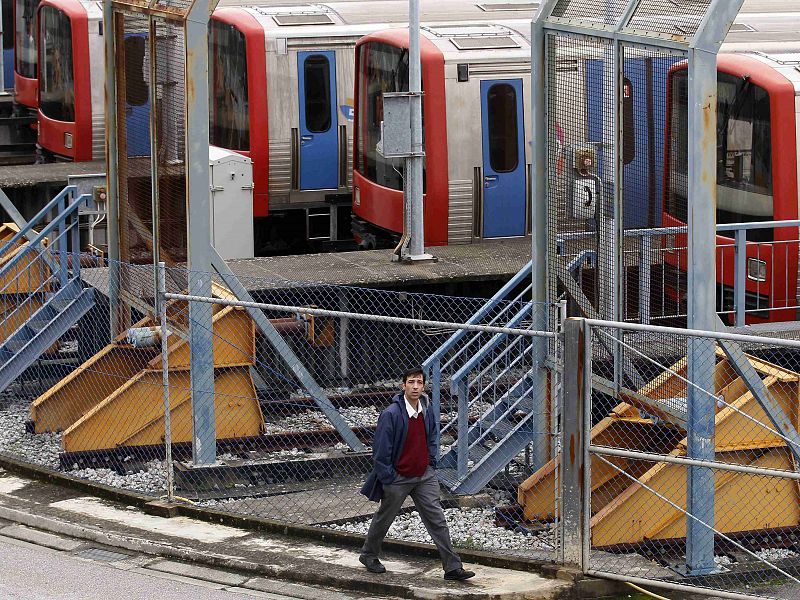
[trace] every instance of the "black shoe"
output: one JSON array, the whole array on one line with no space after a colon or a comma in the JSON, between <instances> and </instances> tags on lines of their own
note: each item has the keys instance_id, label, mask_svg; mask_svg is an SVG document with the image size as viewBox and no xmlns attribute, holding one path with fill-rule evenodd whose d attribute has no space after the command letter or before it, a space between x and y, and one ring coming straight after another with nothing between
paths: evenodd
<instances>
[{"instance_id":1,"label":"black shoe","mask_svg":"<svg viewBox=\"0 0 800 600\"><path fill-rule=\"evenodd\" d=\"M444 574L444 579L447 580L462 581L471 578L475 576L474 571L466 570L460 567L456 569L449 571Z\"/></svg>"},{"instance_id":2,"label":"black shoe","mask_svg":"<svg viewBox=\"0 0 800 600\"><path fill-rule=\"evenodd\" d=\"M359 557L359 561L366 567L369 572L379 574L385 573L386 569L382 563L376 558L369 558L362 555Z\"/></svg>"}]
</instances>

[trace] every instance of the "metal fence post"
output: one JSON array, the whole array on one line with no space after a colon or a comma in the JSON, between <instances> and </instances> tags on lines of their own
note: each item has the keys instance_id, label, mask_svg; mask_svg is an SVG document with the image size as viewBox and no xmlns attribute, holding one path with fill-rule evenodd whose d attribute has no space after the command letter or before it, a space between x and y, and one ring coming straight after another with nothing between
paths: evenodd
<instances>
[{"instance_id":1,"label":"metal fence post","mask_svg":"<svg viewBox=\"0 0 800 600\"><path fill-rule=\"evenodd\" d=\"M585 481L588 477L585 455L586 439L589 433L585 429L586 394L591 390L586 362L588 352L586 345L591 341L586 339L584 319L568 318L564 324L564 369L562 417L562 437L560 466L561 478L560 536L564 563L574 565L583 570L588 566L585 560L586 551L584 547L589 537L586 521Z\"/></svg>"},{"instance_id":2,"label":"metal fence post","mask_svg":"<svg viewBox=\"0 0 800 600\"><path fill-rule=\"evenodd\" d=\"M172 460L171 437L171 425L168 350L168 336L166 300L164 296L166 292L166 277L165 262L158 262L157 279L157 291L156 302L160 319L161 352L164 413L164 426L165 462L167 482L167 499L171 502L174 497L174 473Z\"/></svg>"},{"instance_id":3,"label":"metal fence post","mask_svg":"<svg viewBox=\"0 0 800 600\"><path fill-rule=\"evenodd\" d=\"M746 292L746 231L738 228L735 233L734 264L734 288L735 326L740 327L745 326Z\"/></svg>"}]
</instances>

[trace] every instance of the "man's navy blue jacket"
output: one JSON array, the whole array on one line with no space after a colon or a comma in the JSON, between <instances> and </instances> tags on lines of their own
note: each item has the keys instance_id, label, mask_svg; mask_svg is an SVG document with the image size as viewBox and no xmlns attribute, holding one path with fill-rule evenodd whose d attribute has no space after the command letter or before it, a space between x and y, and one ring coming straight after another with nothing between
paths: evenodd
<instances>
[{"instance_id":1,"label":"man's navy blue jacket","mask_svg":"<svg viewBox=\"0 0 800 600\"><path fill-rule=\"evenodd\" d=\"M362 494L372 501L380 501L383 497L383 486L393 483L397 476L395 465L401 454L406 438L408 430L409 418L403 393L399 393L393 398L392 402L381 414L378 420L373 445L373 468L361 490ZM425 403L424 417L430 465L436 468L436 440L438 436L434 414L429 401L424 395L420 401Z\"/></svg>"}]
</instances>

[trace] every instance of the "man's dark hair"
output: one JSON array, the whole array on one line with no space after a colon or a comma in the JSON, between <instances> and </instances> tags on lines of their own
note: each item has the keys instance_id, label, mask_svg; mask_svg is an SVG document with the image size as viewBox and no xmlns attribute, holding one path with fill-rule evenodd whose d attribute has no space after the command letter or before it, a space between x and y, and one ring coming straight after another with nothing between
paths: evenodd
<instances>
[{"instance_id":1,"label":"man's dark hair","mask_svg":"<svg viewBox=\"0 0 800 600\"><path fill-rule=\"evenodd\" d=\"M402 383L406 383L409 377L413 375L422 375L423 383L426 381L425 373L421 367L413 367L406 370L403 374Z\"/></svg>"}]
</instances>

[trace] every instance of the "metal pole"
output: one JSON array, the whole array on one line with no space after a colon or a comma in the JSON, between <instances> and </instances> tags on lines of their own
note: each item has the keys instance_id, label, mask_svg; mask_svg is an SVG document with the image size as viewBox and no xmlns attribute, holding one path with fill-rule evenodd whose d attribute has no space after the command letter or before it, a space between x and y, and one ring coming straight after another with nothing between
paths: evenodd
<instances>
[{"instance_id":1,"label":"metal pole","mask_svg":"<svg viewBox=\"0 0 800 600\"><path fill-rule=\"evenodd\" d=\"M716 268L717 76L717 53L744 0L713 0L691 42L688 55L688 243L688 328L714 331L716 327ZM711 338L690 338L688 345L688 378L693 384L688 391L687 432L687 456L692 459L713 461L715 456L714 436L716 407L714 397L715 343ZM715 571L714 546L715 478L712 469L693 466L688 468L687 485L687 512L695 518L687 518L686 570L689 575L702 575ZM698 388L711 393L701 393Z\"/></svg>"},{"instance_id":2,"label":"metal pole","mask_svg":"<svg viewBox=\"0 0 800 600\"><path fill-rule=\"evenodd\" d=\"M547 16L555 5L554 0L542 3L532 23L531 104L532 126L531 138L533 142L531 156L531 228L532 232L531 261L531 299L533 303L533 328L542 331L547 330L549 325L546 304L548 300L548 265L549 261L547 219L547 154L548 140L552 139L548 126L547 101L549 74L547 63L546 37L543 26ZM533 379L532 384L534 390L545 390L548 382L547 369L545 365L548 351L548 341L544 339L532 340ZM534 444L533 464L536 469L542 466L550 459L547 444ZM540 406L532 407L536 413L536 431L542 431L546 424L546 408L543 401Z\"/></svg>"},{"instance_id":3,"label":"metal pole","mask_svg":"<svg viewBox=\"0 0 800 600\"><path fill-rule=\"evenodd\" d=\"M716 55L690 49L689 56L688 178L689 182L688 209L688 310L687 326L691 329L714 330L716 323L715 223L716 219L716 123L717 95ZM716 405L713 397L714 383L715 343L710 338L693 337L688 340L688 379L698 387L690 386L688 392L687 435L688 440L687 457L713 462L715 454L714 437ZM686 562L687 572L692 575L707 574L715 570L713 529L715 506L714 473L710 468L688 467L687 512L699 520L687 519L687 541ZM697 387L710 393L702 393Z\"/></svg>"},{"instance_id":4,"label":"metal pole","mask_svg":"<svg viewBox=\"0 0 800 600\"><path fill-rule=\"evenodd\" d=\"M106 159L107 227L109 270L109 327L111 340L115 338L120 332L124 319L120 312L119 296L120 286L119 210L118 175L118 148L115 40L117 33L112 2L103 2L105 42L105 98Z\"/></svg>"},{"instance_id":5,"label":"metal pole","mask_svg":"<svg viewBox=\"0 0 800 600\"><path fill-rule=\"evenodd\" d=\"M745 317L746 303L746 231L738 228L735 233L734 288L735 326L742 327L746 325Z\"/></svg>"},{"instance_id":6,"label":"metal pole","mask_svg":"<svg viewBox=\"0 0 800 600\"><path fill-rule=\"evenodd\" d=\"M166 299L166 274L164 262L159 262L157 272L157 294L156 301L160 317L161 333L162 375L164 412L164 422L165 464L167 480L167 499L171 502L174 498L174 476L171 443L171 421L169 375L168 354L168 339Z\"/></svg>"},{"instance_id":7,"label":"metal pole","mask_svg":"<svg viewBox=\"0 0 800 600\"><path fill-rule=\"evenodd\" d=\"M585 548L586 524L585 511L586 503L584 498L586 473L585 450L588 445L584 438L589 434L584 429L586 391L586 346L588 341L585 337L585 327L583 319L569 318L565 323L564 331L565 361L564 367L565 379L563 383L562 435L560 468L561 476L561 535L564 563L577 566L582 572L587 566L584 562L586 552Z\"/></svg>"},{"instance_id":8,"label":"metal pole","mask_svg":"<svg viewBox=\"0 0 800 600\"><path fill-rule=\"evenodd\" d=\"M193 4L185 25L186 63L186 152L187 177L189 292L193 296L211 297L211 277L212 263L210 190L209 185L209 150L208 59L208 0L198 0ZM193 435L193 462L200 465L213 464L216 460L216 427L213 352L212 309L210 304L199 302L189 302Z\"/></svg>"},{"instance_id":9,"label":"metal pole","mask_svg":"<svg viewBox=\"0 0 800 600\"><path fill-rule=\"evenodd\" d=\"M411 239L405 256L400 258L407 261L415 261L433 260L433 256L425 253L424 242L423 166L424 154L422 127L422 88L420 42L419 0L409 0L409 92L411 96L410 112L411 126L411 156L406 159L406 183L411 209Z\"/></svg>"}]
</instances>

